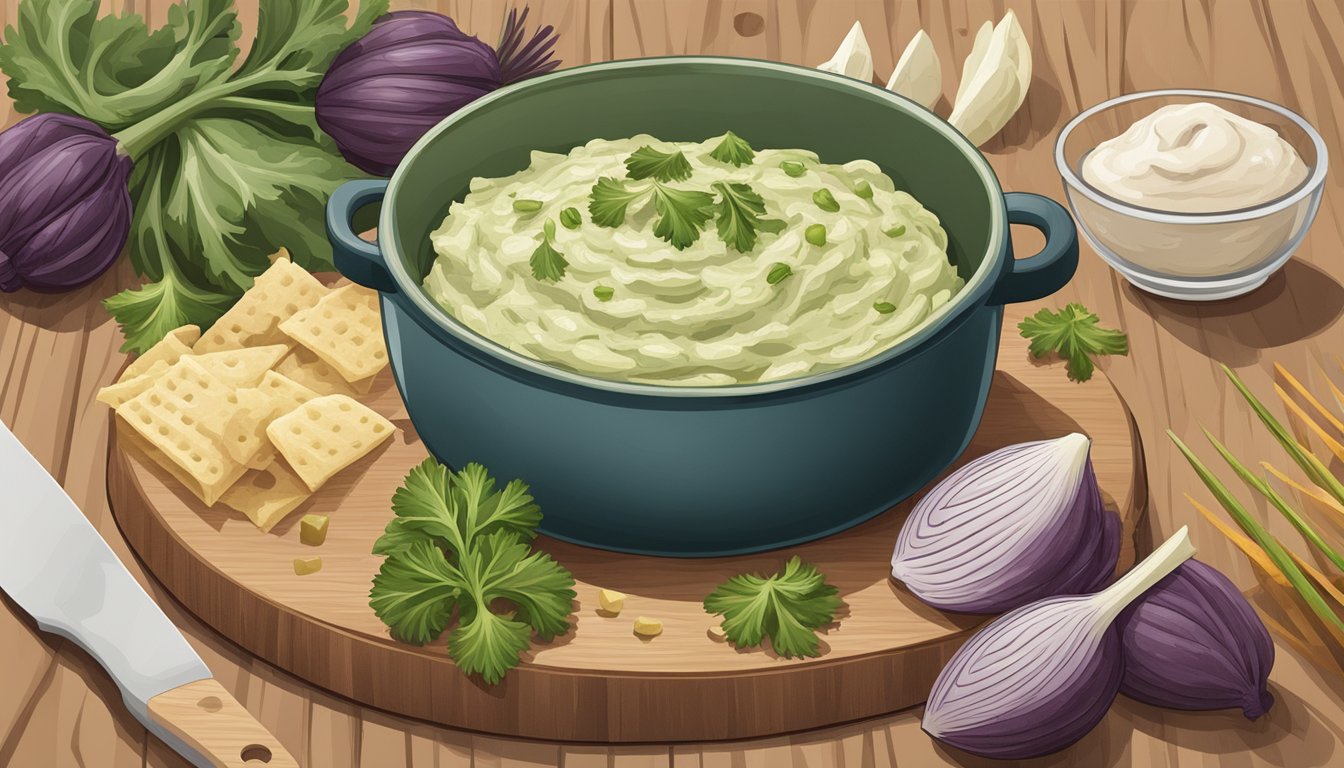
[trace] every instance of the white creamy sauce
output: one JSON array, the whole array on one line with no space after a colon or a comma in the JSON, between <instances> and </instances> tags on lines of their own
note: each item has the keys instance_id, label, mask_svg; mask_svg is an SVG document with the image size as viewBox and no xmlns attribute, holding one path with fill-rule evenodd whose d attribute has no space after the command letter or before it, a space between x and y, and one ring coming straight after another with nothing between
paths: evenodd
<instances>
[{"instance_id":1,"label":"white creamy sauce","mask_svg":"<svg viewBox=\"0 0 1344 768\"><path fill-rule=\"evenodd\" d=\"M872 357L909 335L964 286L946 254L947 238L936 217L867 160L827 165L805 150L757 150L751 163L737 167L710 157L721 136L702 142L666 142L642 135L622 140L595 140L565 155L536 151L528 168L505 178L473 178L467 198L452 205L441 227L430 235L438 256L423 285L444 309L478 334L523 355L578 372L613 379L672 385L720 385L775 380L837 368ZM598 226L589 211L590 195L598 178L627 179L626 158L644 145L665 152L682 151L693 169L689 180L667 182L673 189L712 191L714 182L745 183L764 200L765 218L784 222L778 232L763 232L747 254L726 247L712 219L694 243L680 251L653 233L658 212L651 199L633 202L619 227ZM559 280L538 279L529 264L549 221L554 230L550 243L568 264ZM840 210L827 212L814 201L813 194L823 188L831 192ZM810 243L804 233L817 223L827 228L824 245ZM576 228L562 227L561 213L575 208L583 219ZM518 213L513 206L518 201L540 201L539 211ZM802 175L790 176L780 166L786 161L803 165ZM792 273L772 284L767 278L784 264ZM871 200L856 193L864 181L872 188Z\"/></svg>"},{"instance_id":2,"label":"white creamy sauce","mask_svg":"<svg viewBox=\"0 0 1344 768\"><path fill-rule=\"evenodd\" d=\"M1130 126L1123 134L1102 143L1087 155L1082 165L1082 177L1094 187L1115 198L1138 206L1176 213L1202 213L1230 211L1256 206L1287 194L1305 180L1309 171L1297 152L1272 128L1239 116L1211 103L1164 106Z\"/></svg>"}]
</instances>

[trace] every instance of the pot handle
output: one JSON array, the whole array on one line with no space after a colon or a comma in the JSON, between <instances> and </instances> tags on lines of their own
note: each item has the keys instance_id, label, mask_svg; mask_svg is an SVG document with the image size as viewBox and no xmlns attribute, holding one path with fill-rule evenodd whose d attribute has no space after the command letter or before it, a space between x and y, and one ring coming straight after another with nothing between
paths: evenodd
<instances>
[{"instance_id":1,"label":"pot handle","mask_svg":"<svg viewBox=\"0 0 1344 768\"><path fill-rule=\"evenodd\" d=\"M1004 194L1009 224L1023 224L1036 228L1045 236L1046 242L1040 252L1024 259L1011 259L990 296L989 303L998 305L1022 302L1043 298L1062 288L1074 275L1078 262L1077 232L1073 220L1065 208L1050 198L1032 193L1010 192Z\"/></svg>"},{"instance_id":2,"label":"pot handle","mask_svg":"<svg viewBox=\"0 0 1344 768\"><path fill-rule=\"evenodd\" d=\"M361 285L386 293L397 293L396 284L389 273L380 247L361 238L353 229L353 217L364 206L383 199L389 182L384 179L367 179L346 182L333 192L326 205L326 223L328 236L333 250L333 260L336 267L344 276Z\"/></svg>"}]
</instances>

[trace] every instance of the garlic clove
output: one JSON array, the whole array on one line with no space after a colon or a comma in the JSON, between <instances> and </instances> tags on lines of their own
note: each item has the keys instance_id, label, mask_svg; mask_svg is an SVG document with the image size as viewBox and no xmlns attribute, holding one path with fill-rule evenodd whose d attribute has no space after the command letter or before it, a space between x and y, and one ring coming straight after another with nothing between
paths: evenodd
<instances>
[{"instance_id":1,"label":"garlic clove","mask_svg":"<svg viewBox=\"0 0 1344 768\"><path fill-rule=\"evenodd\" d=\"M843 75L868 82L872 81L874 69L872 53L865 36L860 22L856 21L831 59L817 66L818 69Z\"/></svg>"},{"instance_id":2,"label":"garlic clove","mask_svg":"<svg viewBox=\"0 0 1344 768\"><path fill-rule=\"evenodd\" d=\"M973 81L988 48L994 27L993 23L986 21L979 28L973 41L971 51L964 63L961 77L955 97L954 103L959 104L963 102L968 88Z\"/></svg>"},{"instance_id":3,"label":"garlic clove","mask_svg":"<svg viewBox=\"0 0 1344 768\"><path fill-rule=\"evenodd\" d=\"M1125 665L1120 691L1131 697L1157 706L1188 710L1240 708L1248 719L1257 719L1271 707L1274 700L1267 687L1274 660L1274 646L1266 628L1244 596L1228 578L1203 562L1188 560L1132 604L1118 620Z\"/></svg>"},{"instance_id":4,"label":"garlic clove","mask_svg":"<svg viewBox=\"0 0 1344 768\"><path fill-rule=\"evenodd\" d=\"M886 86L889 90L906 97L932 110L942 93L942 69L940 60L931 40L925 31L920 29L902 54Z\"/></svg>"},{"instance_id":5,"label":"garlic clove","mask_svg":"<svg viewBox=\"0 0 1344 768\"><path fill-rule=\"evenodd\" d=\"M973 49L964 66L962 80L949 122L978 146L997 134L1015 113L1025 99L1032 73L1031 53L1024 33L1014 13L1010 10L986 38L984 26L978 34Z\"/></svg>"}]
</instances>

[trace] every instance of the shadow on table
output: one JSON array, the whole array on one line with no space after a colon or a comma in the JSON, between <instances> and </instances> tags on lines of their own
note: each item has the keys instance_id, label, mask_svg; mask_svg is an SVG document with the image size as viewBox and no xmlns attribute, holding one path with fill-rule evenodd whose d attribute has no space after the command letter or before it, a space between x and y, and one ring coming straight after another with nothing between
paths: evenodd
<instances>
[{"instance_id":1,"label":"shadow on table","mask_svg":"<svg viewBox=\"0 0 1344 768\"><path fill-rule=\"evenodd\" d=\"M1109 767L1134 765L1134 731L1152 738L1156 744L1177 745L1182 751L1202 755L1237 757L1238 764L1248 763L1247 753L1255 755L1254 764L1287 768L1322 768L1335 764L1336 745L1344 741L1344 726L1330 722L1313 706L1294 693L1271 683L1275 704L1266 715L1255 721L1247 721L1237 709L1202 712L1177 712L1150 705L1119 695L1103 722L1076 744L1058 753L1039 758L1011 762L1019 768L1063 768L1067 766ZM1005 761L985 759L938 743L936 750L950 763L967 768L989 768L1006 765ZM1292 749L1284 749L1291 736ZM1222 763L1215 756L1213 764Z\"/></svg>"},{"instance_id":2,"label":"shadow on table","mask_svg":"<svg viewBox=\"0 0 1344 768\"><path fill-rule=\"evenodd\" d=\"M25 289L11 293L0 293L0 311L8 314L25 323L56 332L88 331L111 320L110 315L100 306L100 301L119 292L123 287L134 285L134 278L128 259L122 259L120 263L92 282L63 293L40 293Z\"/></svg>"},{"instance_id":3,"label":"shadow on table","mask_svg":"<svg viewBox=\"0 0 1344 768\"><path fill-rule=\"evenodd\" d=\"M1344 287L1326 272L1303 261L1291 260L1261 288L1245 296L1217 302L1189 302L1158 297L1142 292L1127 283L1124 287L1130 298L1145 309L1155 321L1185 345L1215 360L1236 367L1259 361L1261 350L1290 344L1315 335L1329 327L1344 311Z\"/></svg>"}]
</instances>

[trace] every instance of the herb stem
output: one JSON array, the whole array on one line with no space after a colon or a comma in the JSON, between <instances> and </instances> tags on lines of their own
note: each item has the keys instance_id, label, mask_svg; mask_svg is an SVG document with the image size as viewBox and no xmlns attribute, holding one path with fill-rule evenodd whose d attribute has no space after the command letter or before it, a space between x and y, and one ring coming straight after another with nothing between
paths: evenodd
<instances>
[{"instance_id":1,"label":"herb stem","mask_svg":"<svg viewBox=\"0 0 1344 768\"><path fill-rule=\"evenodd\" d=\"M217 106L219 102L232 98L237 93L264 82L277 72L258 72L237 79L215 84L198 91L131 125L114 135L122 149L136 162L157 143L175 131L185 121L205 110Z\"/></svg>"}]
</instances>

